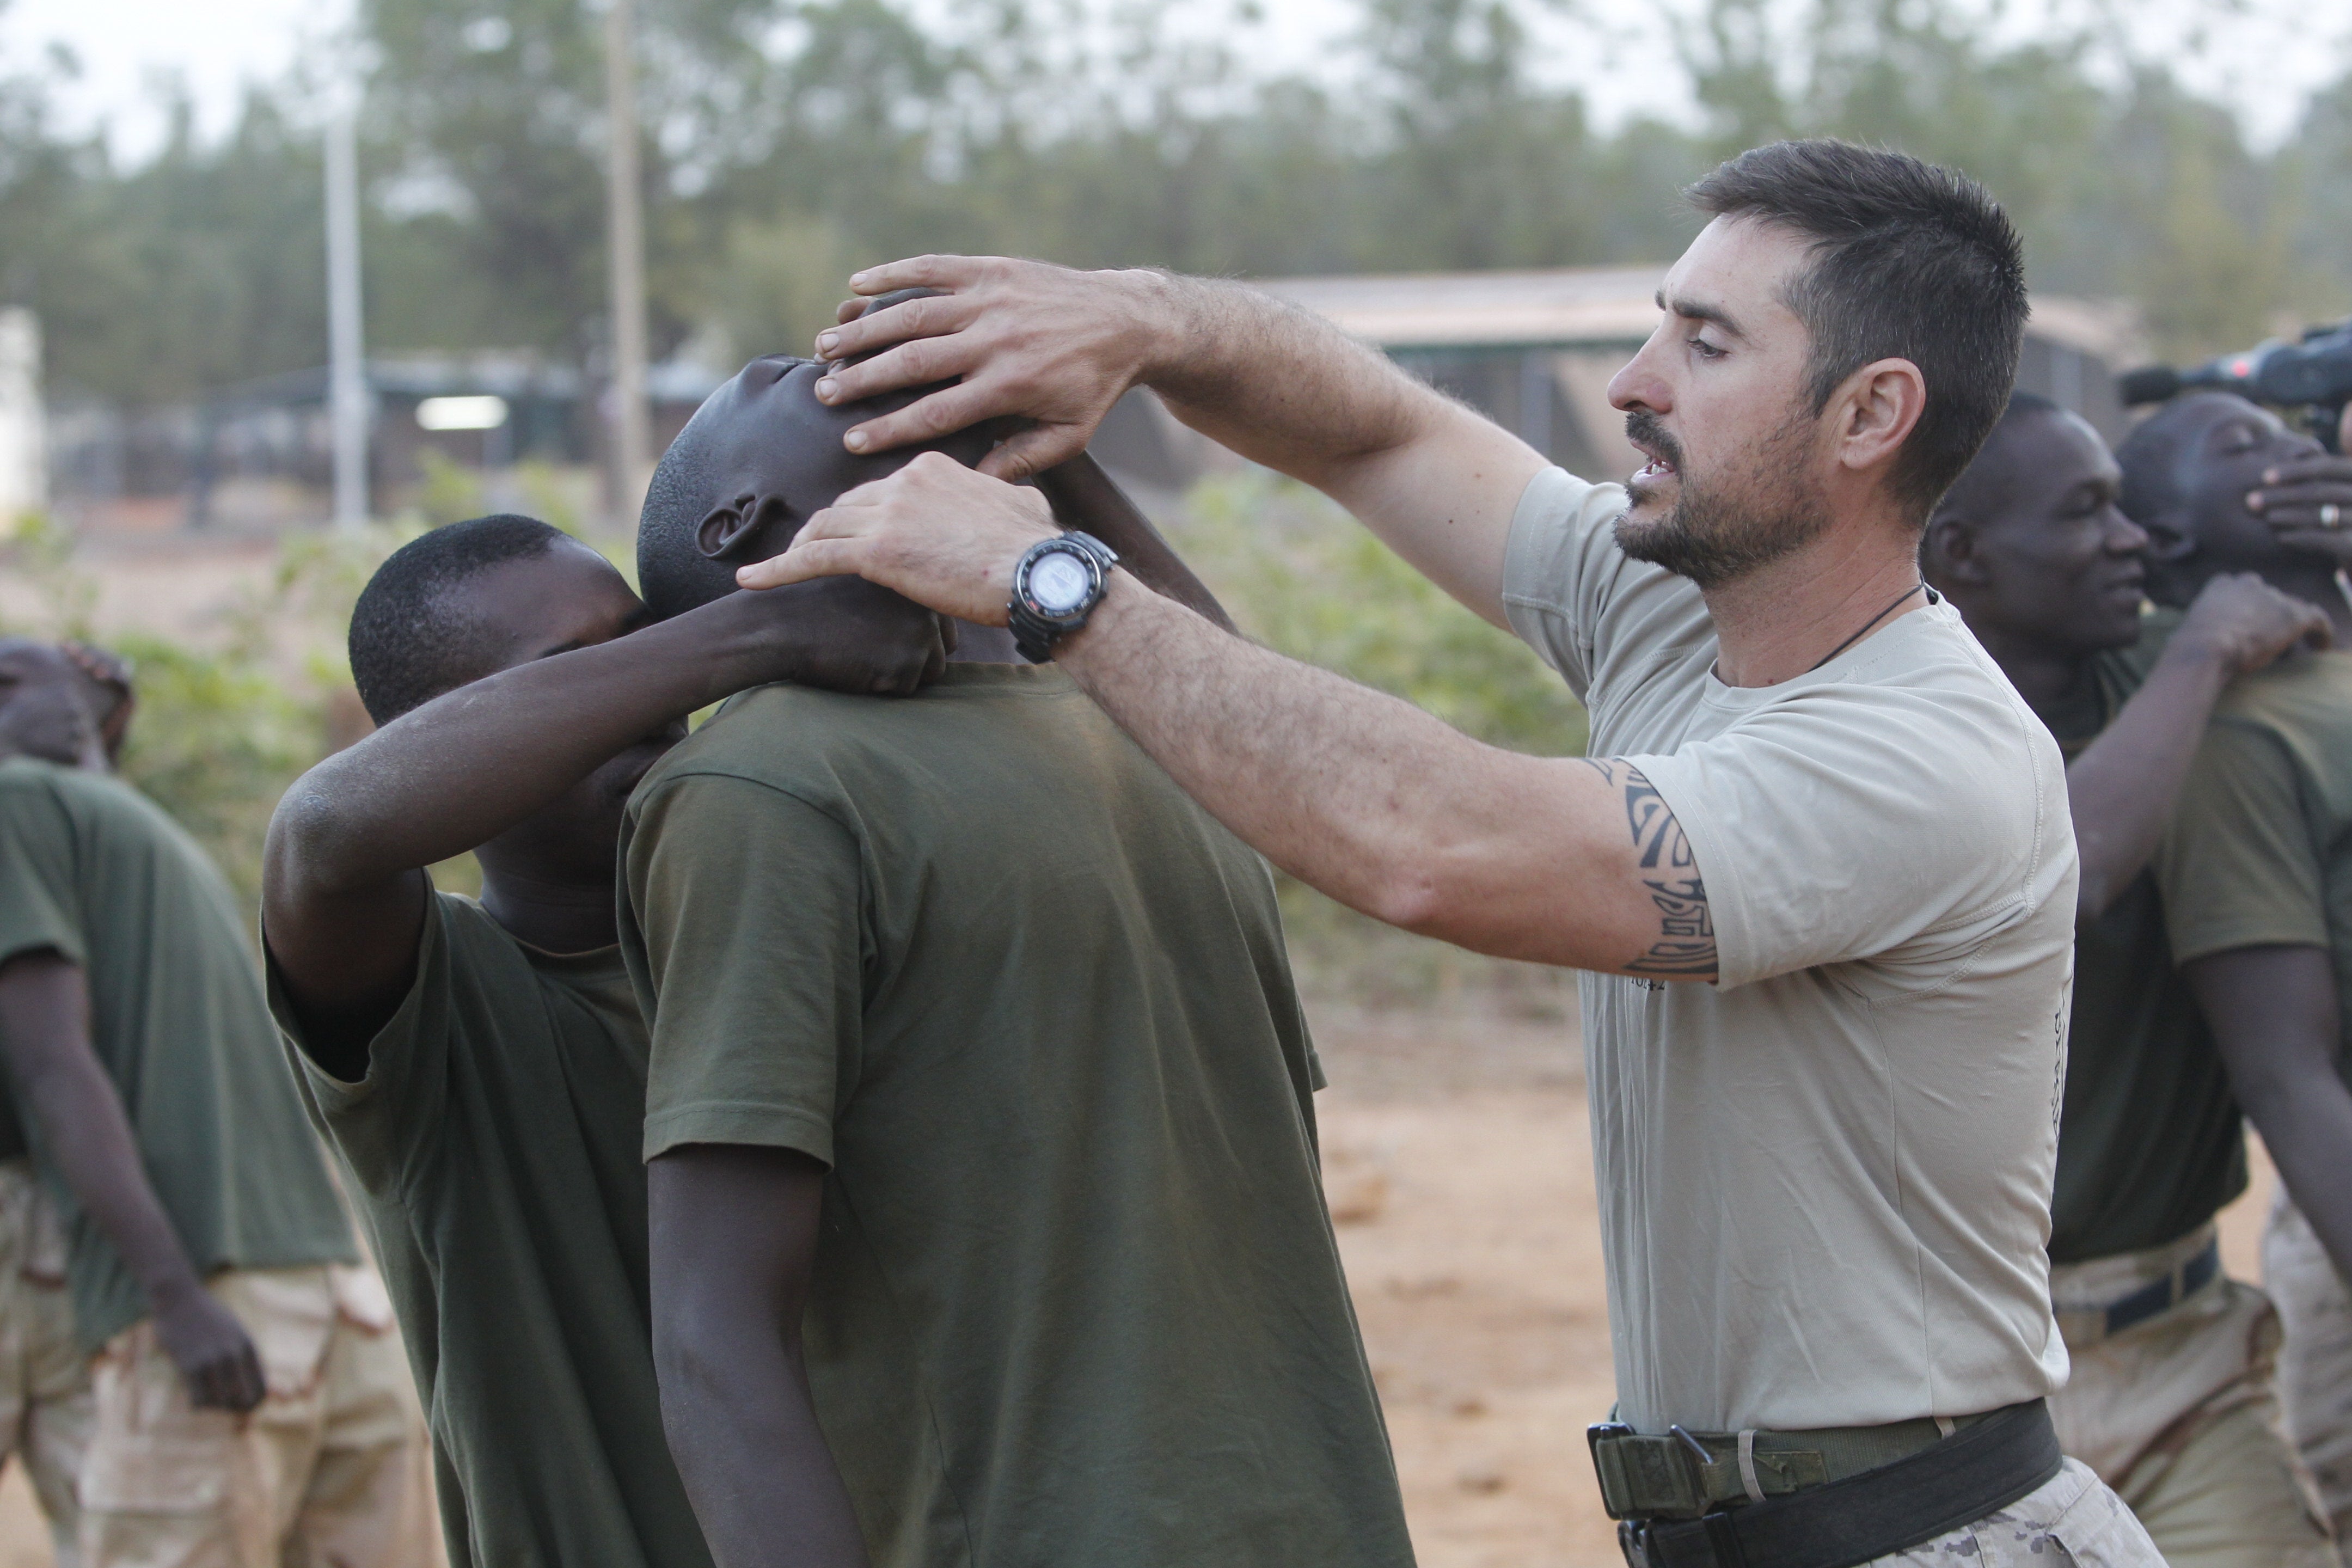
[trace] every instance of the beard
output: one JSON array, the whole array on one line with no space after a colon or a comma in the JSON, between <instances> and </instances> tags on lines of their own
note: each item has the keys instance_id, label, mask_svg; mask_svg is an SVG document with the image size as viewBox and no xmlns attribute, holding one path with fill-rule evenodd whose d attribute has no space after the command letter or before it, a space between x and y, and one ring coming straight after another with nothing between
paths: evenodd
<instances>
[{"instance_id":1,"label":"beard","mask_svg":"<svg viewBox=\"0 0 2352 1568\"><path fill-rule=\"evenodd\" d=\"M1819 536L1829 521L1826 505L1808 471L1813 420L1794 409L1782 424L1727 458L1703 482L1685 468L1680 445L1653 415L1639 409L1626 416L1628 441L1661 455L1674 469L1677 498L1663 518L1636 521L1630 509L1616 519L1612 529L1618 547L1630 558L1660 565L1704 588L1721 586L1797 551Z\"/></svg>"}]
</instances>

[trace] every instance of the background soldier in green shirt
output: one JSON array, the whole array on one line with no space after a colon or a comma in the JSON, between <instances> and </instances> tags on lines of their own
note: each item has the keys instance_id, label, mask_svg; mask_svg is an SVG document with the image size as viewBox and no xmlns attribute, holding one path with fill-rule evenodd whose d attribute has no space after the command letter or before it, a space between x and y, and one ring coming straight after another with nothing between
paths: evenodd
<instances>
[{"instance_id":1,"label":"background soldier in green shirt","mask_svg":"<svg viewBox=\"0 0 2352 1568\"><path fill-rule=\"evenodd\" d=\"M2264 1246L2265 1279L2286 1326L2280 1380L2289 1433L2318 1482L2342 1545L2352 1530L2352 1307L2343 1281L2352 1268L2352 1094L2344 1079L2352 1008L2352 614L2336 575L2346 560L2340 524L2352 510L2352 467L2263 410L2226 394L2198 394L2178 399L2141 425L2121 449L2125 509L2153 535L2150 595L2180 605L2218 574L2250 571L2327 615L2338 650L2294 658L2239 682L2219 701L2155 865L2175 955L2207 1015L2238 1099L2263 1137L2284 1183Z\"/></svg>"},{"instance_id":2,"label":"background soldier in green shirt","mask_svg":"<svg viewBox=\"0 0 2352 1568\"><path fill-rule=\"evenodd\" d=\"M2215 702L2231 681L2327 628L2319 611L2245 574L2213 578L2187 612L2141 616L2148 535L2119 510L2120 469L2085 422L2040 397L2021 394L1932 518L1922 555L1931 582L1948 596L2067 753L2071 812L2082 859L2074 992L2050 1245L2053 1296L2074 1367L2052 1410L2068 1453L2091 1464L2130 1504L2174 1568L2331 1563L2335 1553L2304 1501L2289 1452L2273 1429L2277 1315L2260 1290L2221 1276L2213 1215L2246 1185L2242 1120L2202 1015L2172 963L2156 878L2147 868Z\"/></svg>"},{"instance_id":3,"label":"background soldier in green shirt","mask_svg":"<svg viewBox=\"0 0 2352 1568\"><path fill-rule=\"evenodd\" d=\"M277 1054L253 955L229 889L195 846L152 803L110 774L83 669L47 644L0 646L0 727L16 756L0 764L0 1045L37 1163L64 1209L74 1320L83 1349L95 1357L92 1431L79 1470L79 1557L84 1566L202 1561L261 1568L295 1556L373 1568L404 1568L436 1559L421 1424L380 1281L362 1264L316 1143Z\"/></svg>"},{"instance_id":4,"label":"background soldier in green shirt","mask_svg":"<svg viewBox=\"0 0 2352 1568\"><path fill-rule=\"evenodd\" d=\"M646 1149L651 1160L656 1346L672 1446L721 1567L1053 1563L1399 1568L1412 1560L1392 1462L1318 1186L1311 1095L1320 1078L1290 981L1269 874L1052 668L963 663L918 699L890 704L777 686L744 694L660 763L630 802L623 944L654 1027ZM813 363L760 362L708 402L662 462L640 528L641 576L655 611L679 614L731 593L734 564L770 554L840 491L908 460L855 458L840 439L856 416L817 404ZM965 435L950 449L970 462L987 438Z\"/></svg>"}]
</instances>

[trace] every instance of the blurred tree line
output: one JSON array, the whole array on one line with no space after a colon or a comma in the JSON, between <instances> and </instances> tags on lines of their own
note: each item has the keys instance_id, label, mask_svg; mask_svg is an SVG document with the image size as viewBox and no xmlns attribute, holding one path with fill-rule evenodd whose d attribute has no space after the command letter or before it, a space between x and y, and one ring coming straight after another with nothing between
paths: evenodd
<instances>
[{"instance_id":1,"label":"blurred tree line","mask_svg":"<svg viewBox=\"0 0 2352 1568\"><path fill-rule=\"evenodd\" d=\"M2167 351L2217 352L2263 335L2279 311L2341 312L2352 300L2352 74L2318 96L2280 151L2253 150L2231 114L2188 91L2162 63L2117 60L2095 13L2023 44L1996 38L1993 8L1959 0L1686 0L1675 36L1704 119L1695 126L1641 117L1606 132L1540 67L1521 0L1358 0L1349 47L1310 78L1255 69L1251 0L1127 0L1111 7L1011 0L643 0L644 148L656 350L709 332L716 354L804 344L856 264L927 249L1013 251L1081 265L1153 264L1224 275L1576 265L1669 258L1690 231L1673 192L1726 153L1781 134L1830 132L1910 149L1986 178L2021 221L2039 288L2140 300ZM517 346L595 365L604 331L601 16L580 0L362 0L369 342L377 349ZM184 108L162 153L133 168L55 127L42 61L0 79L0 298L36 306L47 322L53 386L137 405L321 360L324 337L316 99L300 82L251 95L227 136L205 140Z\"/></svg>"}]
</instances>

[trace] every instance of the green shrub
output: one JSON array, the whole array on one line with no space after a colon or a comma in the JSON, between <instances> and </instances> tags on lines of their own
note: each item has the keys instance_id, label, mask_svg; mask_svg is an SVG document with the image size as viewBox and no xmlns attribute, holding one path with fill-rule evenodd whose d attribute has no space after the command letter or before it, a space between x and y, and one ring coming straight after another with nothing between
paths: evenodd
<instances>
[{"instance_id":1,"label":"green shrub","mask_svg":"<svg viewBox=\"0 0 2352 1568\"><path fill-rule=\"evenodd\" d=\"M1247 634L1279 651L1404 699L1481 741L1538 756L1580 755L1587 734L1586 713L1561 680L1524 645L1456 603L1320 495L1302 485L1255 471L1209 479L1194 489L1169 535ZM1285 877L1278 879L1286 931L1300 985L1311 994L1379 1006L1493 1008L1535 1017L1560 1017L1574 1005L1574 980L1563 970L1486 957L1385 926Z\"/></svg>"}]
</instances>

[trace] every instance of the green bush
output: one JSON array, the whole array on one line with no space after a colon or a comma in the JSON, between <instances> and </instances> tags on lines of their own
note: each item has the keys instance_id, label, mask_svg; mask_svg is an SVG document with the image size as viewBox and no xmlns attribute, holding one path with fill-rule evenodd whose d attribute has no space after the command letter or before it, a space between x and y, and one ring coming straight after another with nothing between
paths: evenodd
<instances>
[{"instance_id":1,"label":"green bush","mask_svg":"<svg viewBox=\"0 0 2352 1568\"><path fill-rule=\"evenodd\" d=\"M1194 488L1169 535L1247 634L1283 653L1409 700L1476 739L1532 755L1580 755L1586 740L1586 713L1561 680L1526 646L1456 603L1319 494L1302 485L1255 471L1210 479ZM1310 994L1374 1005L1488 1006L1538 1017L1559 1017L1574 1005L1573 978L1549 967L1487 958L1381 925L1286 877L1279 881L1287 933L1300 983Z\"/></svg>"}]
</instances>

